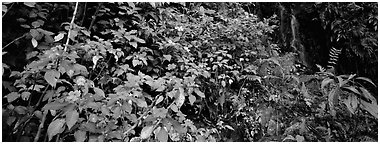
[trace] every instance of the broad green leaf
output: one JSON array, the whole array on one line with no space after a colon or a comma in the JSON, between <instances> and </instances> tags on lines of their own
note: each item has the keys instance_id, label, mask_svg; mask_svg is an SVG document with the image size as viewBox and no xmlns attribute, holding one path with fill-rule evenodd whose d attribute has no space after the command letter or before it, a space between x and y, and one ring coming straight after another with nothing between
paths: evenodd
<instances>
[{"instance_id":1,"label":"broad green leaf","mask_svg":"<svg viewBox=\"0 0 380 144\"><path fill-rule=\"evenodd\" d=\"M2 12L6 12L8 10L6 5L2 5Z\"/></svg>"},{"instance_id":2,"label":"broad green leaf","mask_svg":"<svg viewBox=\"0 0 380 144\"><path fill-rule=\"evenodd\" d=\"M59 72L55 70L50 70L46 72L44 76L45 80L52 86L55 87L58 79L60 76L60 72Z\"/></svg>"},{"instance_id":3,"label":"broad green leaf","mask_svg":"<svg viewBox=\"0 0 380 144\"><path fill-rule=\"evenodd\" d=\"M15 100L20 97L20 94L17 92L13 92L9 93L8 95L6 95L8 103L10 103L14 101Z\"/></svg>"},{"instance_id":4,"label":"broad green leaf","mask_svg":"<svg viewBox=\"0 0 380 144\"><path fill-rule=\"evenodd\" d=\"M147 104L145 100L141 99L136 99L136 104L140 107L145 107L143 108L147 107Z\"/></svg>"},{"instance_id":5,"label":"broad green leaf","mask_svg":"<svg viewBox=\"0 0 380 144\"><path fill-rule=\"evenodd\" d=\"M141 64L141 61L140 61L136 59L135 58L132 62L133 66L134 67Z\"/></svg>"},{"instance_id":6,"label":"broad green leaf","mask_svg":"<svg viewBox=\"0 0 380 144\"><path fill-rule=\"evenodd\" d=\"M76 142L84 142L86 138L86 132L81 130L77 130L74 134L74 135Z\"/></svg>"},{"instance_id":7,"label":"broad green leaf","mask_svg":"<svg viewBox=\"0 0 380 144\"><path fill-rule=\"evenodd\" d=\"M48 137L50 142L52 138L59 133L61 133L62 130L60 130L64 128L65 120L66 119L57 119L55 120L49 124L47 131Z\"/></svg>"},{"instance_id":8,"label":"broad green leaf","mask_svg":"<svg viewBox=\"0 0 380 144\"><path fill-rule=\"evenodd\" d=\"M321 89L322 89L328 84L334 80L330 78L327 78L323 80L321 84Z\"/></svg>"},{"instance_id":9,"label":"broad green leaf","mask_svg":"<svg viewBox=\"0 0 380 144\"><path fill-rule=\"evenodd\" d=\"M42 101L45 101L53 97L55 93L53 90L48 90L44 96Z\"/></svg>"},{"instance_id":10,"label":"broad green leaf","mask_svg":"<svg viewBox=\"0 0 380 144\"><path fill-rule=\"evenodd\" d=\"M38 45L38 43L36 39L32 38L31 40L33 47L37 47Z\"/></svg>"},{"instance_id":11,"label":"broad green leaf","mask_svg":"<svg viewBox=\"0 0 380 144\"><path fill-rule=\"evenodd\" d=\"M375 103L369 103L363 100L361 100L361 107L367 111L377 119L378 117L378 105Z\"/></svg>"},{"instance_id":12,"label":"broad green leaf","mask_svg":"<svg viewBox=\"0 0 380 144\"><path fill-rule=\"evenodd\" d=\"M58 35L54 37L55 42L62 40L64 37L64 33L59 33Z\"/></svg>"},{"instance_id":13,"label":"broad green leaf","mask_svg":"<svg viewBox=\"0 0 380 144\"><path fill-rule=\"evenodd\" d=\"M15 112L21 115L22 115L26 114L28 109L26 107L22 106L16 106L14 109Z\"/></svg>"},{"instance_id":14,"label":"broad green leaf","mask_svg":"<svg viewBox=\"0 0 380 144\"><path fill-rule=\"evenodd\" d=\"M144 127L141 131L140 137L141 139L145 139L149 138L154 129L154 125L152 125Z\"/></svg>"},{"instance_id":15,"label":"broad green leaf","mask_svg":"<svg viewBox=\"0 0 380 144\"><path fill-rule=\"evenodd\" d=\"M343 103L347 106L348 110L352 113L350 114L354 114L356 110L356 109L358 106L358 100L356 96L350 95L349 94L348 98L343 100Z\"/></svg>"},{"instance_id":16,"label":"broad green leaf","mask_svg":"<svg viewBox=\"0 0 380 144\"><path fill-rule=\"evenodd\" d=\"M44 110L59 110L68 105L70 103L66 102L64 103L56 102L52 102L47 104L41 109Z\"/></svg>"},{"instance_id":17,"label":"broad green leaf","mask_svg":"<svg viewBox=\"0 0 380 144\"><path fill-rule=\"evenodd\" d=\"M177 106L175 105L171 105L170 108L175 112L179 112L179 110Z\"/></svg>"},{"instance_id":18,"label":"broad green leaf","mask_svg":"<svg viewBox=\"0 0 380 144\"><path fill-rule=\"evenodd\" d=\"M145 40L141 39L137 37L134 37L134 40L139 43L145 43Z\"/></svg>"},{"instance_id":19,"label":"broad green leaf","mask_svg":"<svg viewBox=\"0 0 380 144\"><path fill-rule=\"evenodd\" d=\"M328 96L328 100L330 108L330 109L334 109L335 107L334 108L335 102L335 100L337 96L336 94L337 90L337 88L333 89L332 89L329 94Z\"/></svg>"},{"instance_id":20,"label":"broad green leaf","mask_svg":"<svg viewBox=\"0 0 380 144\"><path fill-rule=\"evenodd\" d=\"M96 87L94 87L95 94L98 99L100 99L105 98L105 94L104 91Z\"/></svg>"},{"instance_id":21,"label":"broad green leaf","mask_svg":"<svg viewBox=\"0 0 380 144\"><path fill-rule=\"evenodd\" d=\"M163 55L164 59L170 61L171 61L172 56L170 55Z\"/></svg>"},{"instance_id":22,"label":"broad green leaf","mask_svg":"<svg viewBox=\"0 0 380 144\"><path fill-rule=\"evenodd\" d=\"M161 128L157 135L156 136L157 139L161 142L167 142L168 140L168 134L165 128L161 127Z\"/></svg>"},{"instance_id":23,"label":"broad green leaf","mask_svg":"<svg viewBox=\"0 0 380 144\"><path fill-rule=\"evenodd\" d=\"M369 78L361 77L357 77L356 79L365 81L372 84L372 85L376 87L375 83L372 82Z\"/></svg>"},{"instance_id":24,"label":"broad green leaf","mask_svg":"<svg viewBox=\"0 0 380 144\"><path fill-rule=\"evenodd\" d=\"M71 127L75 125L78 120L79 116L79 113L75 110L73 110L66 113L66 123L68 127L69 131L71 128Z\"/></svg>"}]
</instances>

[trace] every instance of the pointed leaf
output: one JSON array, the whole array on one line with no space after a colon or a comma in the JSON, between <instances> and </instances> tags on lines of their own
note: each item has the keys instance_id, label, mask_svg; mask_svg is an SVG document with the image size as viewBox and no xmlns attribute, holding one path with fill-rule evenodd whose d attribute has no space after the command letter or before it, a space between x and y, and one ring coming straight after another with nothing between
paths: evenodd
<instances>
[{"instance_id":1,"label":"pointed leaf","mask_svg":"<svg viewBox=\"0 0 380 144\"><path fill-rule=\"evenodd\" d=\"M64 33L59 33L58 35L54 37L54 41L55 39L54 43L55 42L62 40L64 37Z\"/></svg>"},{"instance_id":2,"label":"pointed leaf","mask_svg":"<svg viewBox=\"0 0 380 144\"><path fill-rule=\"evenodd\" d=\"M129 42L129 44L135 48L137 48L137 42Z\"/></svg>"},{"instance_id":3,"label":"pointed leaf","mask_svg":"<svg viewBox=\"0 0 380 144\"><path fill-rule=\"evenodd\" d=\"M154 125L150 125L152 126L147 126L142 129L140 136L141 139L145 139L149 138L151 134L153 131Z\"/></svg>"},{"instance_id":4,"label":"pointed leaf","mask_svg":"<svg viewBox=\"0 0 380 144\"><path fill-rule=\"evenodd\" d=\"M372 84L372 85L376 87L375 83L372 82L369 78L361 77L357 77L356 79L365 81Z\"/></svg>"},{"instance_id":5,"label":"pointed leaf","mask_svg":"<svg viewBox=\"0 0 380 144\"><path fill-rule=\"evenodd\" d=\"M361 93L357 90L358 89L352 86L347 86L349 87L342 87L342 89L346 89L359 95L361 95Z\"/></svg>"},{"instance_id":6,"label":"pointed leaf","mask_svg":"<svg viewBox=\"0 0 380 144\"><path fill-rule=\"evenodd\" d=\"M36 39L32 38L31 42L32 42L33 47L37 47L38 45L38 43Z\"/></svg>"},{"instance_id":7,"label":"pointed leaf","mask_svg":"<svg viewBox=\"0 0 380 144\"><path fill-rule=\"evenodd\" d=\"M164 97L163 96L159 96L159 97L156 102L156 105L163 101Z\"/></svg>"},{"instance_id":8,"label":"pointed leaf","mask_svg":"<svg viewBox=\"0 0 380 144\"><path fill-rule=\"evenodd\" d=\"M46 72L44 76L45 80L52 86L55 87L58 79L60 76L60 72L59 72L55 70L50 70Z\"/></svg>"},{"instance_id":9,"label":"pointed leaf","mask_svg":"<svg viewBox=\"0 0 380 144\"><path fill-rule=\"evenodd\" d=\"M79 116L79 113L75 110L73 110L66 113L66 123L68 127L69 131L71 128L71 127L75 125L78 120Z\"/></svg>"},{"instance_id":10,"label":"pointed leaf","mask_svg":"<svg viewBox=\"0 0 380 144\"><path fill-rule=\"evenodd\" d=\"M156 136L157 139L161 142L167 142L168 140L168 134L165 128L161 127L161 128L157 135Z\"/></svg>"},{"instance_id":11,"label":"pointed leaf","mask_svg":"<svg viewBox=\"0 0 380 144\"><path fill-rule=\"evenodd\" d=\"M17 92L13 92L9 93L8 95L6 95L8 103L10 103L14 101L15 100L20 97L20 94Z\"/></svg>"},{"instance_id":12,"label":"pointed leaf","mask_svg":"<svg viewBox=\"0 0 380 144\"><path fill-rule=\"evenodd\" d=\"M53 102L51 103L49 103L45 105L42 109L43 110L59 110L63 108L64 107L70 103L64 102L66 103Z\"/></svg>"},{"instance_id":13,"label":"pointed leaf","mask_svg":"<svg viewBox=\"0 0 380 144\"><path fill-rule=\"evenodd\" d=\"M372 101L370 102L372 103L378 103L375 101L377 101L375 97L366 89L362 87L359 87L359 88L362 92L365 98L366 98Z\"/></svg>"},{"instance_id":14,"label":"pointed leaf","mask_svg":"<svg viewBox=\"0 0 380 144\"><path fill-rule=\"evenodd\" d=\"M29 7L35 7L36 2L24 2L24 6L25 5Z\"/></svg>"},{"instance_id":15,"label":"pointed leaf","mask_svg":"<svg viewBox=\"0 0 380 144\"><path fill-rule=\"evenodd\" d=\"M202 98L205 98L205 96L203 92L202 92L197 88L195 88L194 91L196 94Z\"/></svg>"},{"instance_id":16,"label":"pointed leaf","mask_svg":"<svg viewBox=\"0 0 380 144\"><path fill-rule=\"evenodd\" d=\"M53 137L53 136L58 135L56 134L61 133L62 130L61 129L65 128L63 127L65 122L65 120L63 119L56 119L56 120L50 123L48 127L47 132L49 138L49 142Z\"/></svg>"}]
</instances>

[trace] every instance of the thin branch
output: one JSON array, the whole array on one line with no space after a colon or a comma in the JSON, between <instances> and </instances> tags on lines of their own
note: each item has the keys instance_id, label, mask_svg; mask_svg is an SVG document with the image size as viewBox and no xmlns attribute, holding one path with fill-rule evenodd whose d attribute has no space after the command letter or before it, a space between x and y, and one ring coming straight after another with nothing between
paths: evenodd
<instances>
[{"instance_id":1,"label":"thin branch","mask_svg":"<svg viewBox=\"0 0 380 144\"><path fill-rule=\"evenodd\" d=\"M68 32L68 35L66 43L64 50L65 52L67 49L68 43L69 45L71 31L73 27L73 25L77 11L78 7L78 2L76 2L75 8L72 19L70 24L70 28Z\"/></svg>"},{"instance_id":2,"label":"thin branch","mask_svg":"<svg viewBox=\"0 0 380 144\"><path fill-rule=\"evenodd\" d=\"M11 42L4 46L2 49L4 49L10 45L11 44L15 42L16 41L17 41L22 38L26 36L26 32L25 34L15 39Z\"/></svg>"},{"instance_id":3,"label":"thin branch","mask_svg":"<svg viewBox=\"0 0 380 144\"><path fill-rule=\"evenodd\" d=\"M102 3L99 3L98 5L98 9L97 7L96 11L92 17L92 20L88 29L91 30L92 27L96 19L96 15L97 15L102 5Z\"/></svg>"},{"instance_id":4,"label":"thin branch","mask_svg":"<svg viewBox=\"0 0 380 144\"><path fill-rule=\"evenodd\" d=\"M2 18L8 13L15 3L12 3L12 4L9 8L2 16Z\"/></svg>"},{"instance_id":5,"label":"thin branch","mask_svg":"<svg viewBox=\"0 0 380 144\"><path fill-rule=\"evenodd\" d=\"M48 111L46 109L43 113L42 121L41 122L38 128L37 134L36 135L34 139L34 142L37 142L40 136L44 123L45 122Z\"/></svg>"},{"instance_id":6,"label":"thin branch","mask_svg":"<svg viewBox=\"0 0 380 144\"><path fill-rule=\"evenodd\" d=\"M87 2L85 2L84 9L84 13L81 21L81 25L82 27L86 16L87 6Z\"/></svg>"}]
</instances>

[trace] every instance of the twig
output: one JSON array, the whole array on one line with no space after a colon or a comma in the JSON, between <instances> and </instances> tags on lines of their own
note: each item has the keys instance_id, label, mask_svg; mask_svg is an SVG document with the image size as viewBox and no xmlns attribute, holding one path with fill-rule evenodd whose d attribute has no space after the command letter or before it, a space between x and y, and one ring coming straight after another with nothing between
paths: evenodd
<instances>
[{"instance_id":1,"label":"twig","mask_svg":"<svg viewBox=\"0 0 380 144\"><path fill-rule=\"evenodd\" d=\"M11 44L15 42L16 41L17 41L22 38L26 36L26 34L23 35L15 39L11 42L4 46L2 49L4 49L10 45Z\"/></svg>"},{"instance_id":2,"label":"twig","mask_svg":"<svg viewBox=\"0 0 380 144\"><path fill-rule=\"evenodd\" d=\"M12 3L12 4L9 8L2 16L2 18L8 13L15 3Z\"/></svg>"},{"instance_id":3,"label":"twig","mask_svg":"<svg viewBox=\"0 0 380 144\"><path fill-rule=\"evenodd\" d=\"M45 110L43 113L42 121L41 122L38 128L38 131L34 139L34 142L37 142L40 136L44 123L45 122L48 111L49 110Z\"/></svg>"},{"instance_id":4,"label":"twig","mask_svg":"<svg viewBox=\"0 0 380 144\"><path fill-rule=\"evenodd\" d=\"M78 2L76 2L75 8L72 19L70 24L70 28L68 32L68 35L66 43L64 50L65 52L67 49L68 43L69 45L71 31L73 27L73 25L77 11L78 7Z\"/></svg>"},{"instance_id":5,"label":"twig","mask_svg":"<svg viewBox=\"0 0 380 144\"><path fill-rule=\"evenodd\" d=\"M96 11L92 17L92 20L88 29L91 31L91 29L96 19L96 15L97 15L102 5L102 3L99 3L98 5L98 9L97 7Z\"/></svg>"},{"instance_id":6,"label":"twig","mask_svg":"<svg viewBox=\"0 0 380 144\"><path fill-rule=\"evenodd\" d=\"M86 16L87 2L85 2L84 8L84 12L81 22L81 26L83 26L84 20Z\"/></svg>"}]
</instances>

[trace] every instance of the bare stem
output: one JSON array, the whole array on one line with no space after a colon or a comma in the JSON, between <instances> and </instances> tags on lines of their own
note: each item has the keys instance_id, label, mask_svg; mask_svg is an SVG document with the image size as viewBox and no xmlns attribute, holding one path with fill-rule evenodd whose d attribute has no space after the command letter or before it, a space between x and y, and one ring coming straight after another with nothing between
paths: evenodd
<instances>
[{"instance_id":1,"label":"bare stem","mask_svg":"<svg viewBox=\"0 0 380 144\"><path fill-rule=\"evenodd\" d=\"M26 34L23 35L15 39L11 42L4 46L3 49L7 47L11 44L15 42L16 41L17 41L22 38L26 36Z\"/></svg>"},{"instance_id":2,"label":"bare stem","mask_svg":"<svg viewBox=\"0 0 380 144\"><path fill-rule=\"evenodd\" d=\"M44 123L45 122L48 111L49 110L45 110L43 113L42 121L41 122L38 128L38 131L35 138L34 137L34 142L37 142L40 136Z\"/></svg>"},{"instance_id":3,"label":"bare stem","mask_svg":"<svg viewBox=\"0 0 380 144\"><path fill-rule=\"evenodd\" d=\"M73 27L74 22L78 7L78 3L80 2L76 2L75 9L73 15L73 17L70 24L70 28L68 32L68 36L64 50L65 52L67 49L68 43L69 45L71 31Z\"/></svg>"},{"instance_id":4,"label":"bare stem","mask_svg":"<svg viewBox=\"0 0 380 144\"><path fill-rule=\"evenodd\" d=\"M2 18L8 13L15 3L12 3L12 4L9 8L2 16Z\"/></svg>"}]
</instances>

